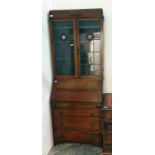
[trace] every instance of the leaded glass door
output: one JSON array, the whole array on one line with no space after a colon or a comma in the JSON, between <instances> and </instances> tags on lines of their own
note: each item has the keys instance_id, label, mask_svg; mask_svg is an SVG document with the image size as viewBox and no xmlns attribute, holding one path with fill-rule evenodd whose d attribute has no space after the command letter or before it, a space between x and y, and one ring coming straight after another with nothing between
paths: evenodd
<instances>
[{"instance_id":1,"label":"leaded glass door","mask_svg":"<svg viewBox=\"0 0 155 155\"><path fill-rule=\"evenodd\" d=\"M100 20L87 20L89 21L83 19L79 20L78 28L79 27L78 33L79 31L79 43L80 67L80 72L81 76L101 76L102 69L101 66L102 66L101 59L102 55L101 54L102 49L101 48L101 27L102 25Z\"/></svg>"},{"instance_id":2,"label":"leaded glass door","mask_svg":"<svg viewBox=\"0 0 155 155\"><path fill-rule=\"evenodd\" d=\"M98 18L99 19L72 18L74 19L54 20L52 22L52 35L53 41L52 48L54 55L53 54L54 60L53 59L54 69L54 76L62 78L65 77L81 78L86 77L102 78L103 73L102 66L103 68L102 58L103 60L102 54L102 50L103 50L102 46L103 38L102 34L103 20Z\"/></svg>"},{"instance_id":3,"label":"leaded glass door","mask_svg":"<svg viewBox=\"0 0 155 155\"><path fill-rule=\"evenodd\" d=\"M74 37L73 30L74 32L73 24L72 20L67 20L69 21L54 21L52 22L53 36L54 48L53 46L54 54L55 60L54 58L55 64L55 72L56 76L75 76L76 69L75 68L75 63L74 46Z\"/></svg>"}]
</instances>

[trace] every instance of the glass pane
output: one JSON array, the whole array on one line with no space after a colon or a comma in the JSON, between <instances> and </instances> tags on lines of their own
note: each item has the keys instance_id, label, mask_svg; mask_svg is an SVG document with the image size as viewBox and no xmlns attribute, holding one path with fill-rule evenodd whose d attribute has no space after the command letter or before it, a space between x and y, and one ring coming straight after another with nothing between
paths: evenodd
<instances>
[{"instance_id":1,"label":"glass pane","mask_svg":"<svg viewBox=\"0 0 155 155\"><path fill-rule=\"evenodd\" d=\"M82 64L81 67L82 67L81 72L82 75L100 75L100 65L88 65Z\"/></svg>"},{"instance_id":2,"label":"glass pane","mask_svg":"<svg viewBox=\"0 0 155 155\"><path fill-rule=\"evenodd\" d=\"M73 29L72 22L70 21L64 21L60 22L55 22L53 23L54 41L55 54L56 64L56 74L59 75L73 75L75 74L74 57L74 48L73 33Z\"/></svg>"},{"instance_id":3,"label":"glass pane","mask_svg":"<svg viewBox=\"0 0 155 155\"><path fill-rule=\"evenodd\" d=\"M80 46L80 51L81 71L81 75L100 75L100 46L101 32L100 22L98 21L81 21L79 22L79 26L80 40L79 38Z\"/></svg>"}]
</instances>

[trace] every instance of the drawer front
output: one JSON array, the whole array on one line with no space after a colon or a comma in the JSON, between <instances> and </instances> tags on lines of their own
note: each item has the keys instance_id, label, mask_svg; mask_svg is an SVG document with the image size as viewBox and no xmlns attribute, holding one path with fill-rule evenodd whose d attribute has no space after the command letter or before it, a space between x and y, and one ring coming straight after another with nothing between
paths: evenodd
<instances>
[{"instance_id":1,"label":"drawer front","mask_svg":"<svg viewBox=\"0 0 155 155\"><path fill-rule=\"evenodd\" d=\"M55 117L53 123L54 121L54 128L59 129L63 129L78 130L84 130L88 131L86 130L93 131L100 131L101 127L100 129L100 121L99 117Z\"/></svg>"},{"instance_id":2,"label":"drawer front","mask_svg":"<svg viewBox=\"0 0 155 155\"><path fill-rule=\"evenodd\" d=\"M81 109L88 110L86 109L92 110L96 110L100 109L100 107L101 103L97 102L99 103L95 102L96 103L88 102L55 102L54 105L54 109L58 109L56 110L63 109L78 109L76 110Z\"/></svg>"},{"instance_id":3,"label":"drawer front","mask_svg":"<svg viewBox=\"0 0 155 155\"><path fill-rule=\"evenodd\" d=\"M103 126L103 131L112 131L112 124L106 123L104 123Z\"/></svg>"},{"instance_id":4,"label":"drawer front","mask_svg":"<svg viewBox=\"0 0 155 155\"><path fill-rule=\"evenodd\" d=\"M97 91L101 90L102 86L102 81L100 80L93 80L77 79L71 79L69 80L58 80L58 83L56 85L57 89L62 89L69 90L67 89L74 90L93 90Z\"/></svg>"},{"instance_id":5,"label":"drawer front","mask_svg":"<svg viewBox=\"0 0 155 155\"><path fill-rule=\"evenodd\" d=\"M98 110L77 110L79 109L75 110L77 109L65 110L61 109L63 110L55 110L53 111L54 117L58 117L69 116L95 116L99 117L100 115L100 111Z\"/></svg>"},{"instance_id":6,"label":"drawer front","mask_svg":"<svg viewBox=\"0 0 155 155\"><path fill-rule=\"evenodd\" d=\"M104 120L105 119L112 119L112 111L107 110L106 112L106 109L103 113Z\"/></svg>"},{"instance_id":7,"label":"drawer front","mask_svg":"<svg viewBox=\"0 0 155 155\"><path fill-rule=\"evenodd\" d=\"M102 100L102 95L100 91L89 90L85 91L87 90L66 90L60 89L55 92L55 96L54 100L60 102L66 101L75 102L101 102Z\"/></svg>"},{"instance_id":8,"label":"drawer front","mask_svg":"<svg viewBox=\"0 0 155 155\"><path fill-rule=\"evenodd\" d=\"M77 102L102 102L102 81L100 80L94 80L76 79L68 80L58 80L56 84L55 82L53 85L52 94L52 100L59 102L66 102L70 101Z\"/></svg>"},{"instance_id":9,"label":"drawer front","mask_svg":"<svg viewBox=\"0 0 155 155\"><path fill-rule=\"evenodd\" d=\"M108 142L112 142L112 134L106 134L105 137L105 141Z\"/></svg>"},{"instance_id":10,"label":"drawer front","mask_svg":"<svg viewBox=\"0 0 155 155\"><path fill-rule=\"evenodd\" d=\"M64 130L66 131L64 131L56 130L54 133L54 139L55 143L66 142L75 142L88 143L102 146L102 137L101 133L84 132L76 131Z\"/></svg>"}]
</instances>

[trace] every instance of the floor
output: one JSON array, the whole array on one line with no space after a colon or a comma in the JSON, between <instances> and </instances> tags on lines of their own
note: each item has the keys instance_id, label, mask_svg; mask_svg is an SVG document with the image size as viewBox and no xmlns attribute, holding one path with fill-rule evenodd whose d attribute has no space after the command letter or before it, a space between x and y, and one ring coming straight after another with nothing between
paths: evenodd
<instances>
[{"instance_id":1,"label":"floor","mask_svg":"<svg viewBox=\"0 0 155 155\"><path fill-rule=\"evenodd\" d=\"M53 147L49 153L47 154L50 155L101 155L102 153L102 149L96 146L91 145L87 144L73 143L65 143L63 144L59 144Z\"/></svg>"}]
</instances>

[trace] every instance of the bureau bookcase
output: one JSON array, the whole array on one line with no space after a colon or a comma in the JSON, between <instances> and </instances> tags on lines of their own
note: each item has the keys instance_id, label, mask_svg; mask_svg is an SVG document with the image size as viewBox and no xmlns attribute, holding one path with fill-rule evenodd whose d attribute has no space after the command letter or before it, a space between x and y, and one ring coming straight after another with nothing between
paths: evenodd
<instances>
[{"instance_id":1,"label":"bureau bookcase","mask_svg":"<svg viewBox=\"0 0 155 155\"><path fill-rule=\"evenodd\" d=\"M53 132L54 138L54 144L66 142L76 142L92 144L97 145L102 147L103 143L103 139L101 125L101 110L102 98L103 76L103 36L104 38L103 29L103 14L102 9L83 9L81 10L53 10L49 12L49 22L50 40L51 50L53 79L51 96Z\"/></svg>"}]
</instances>

